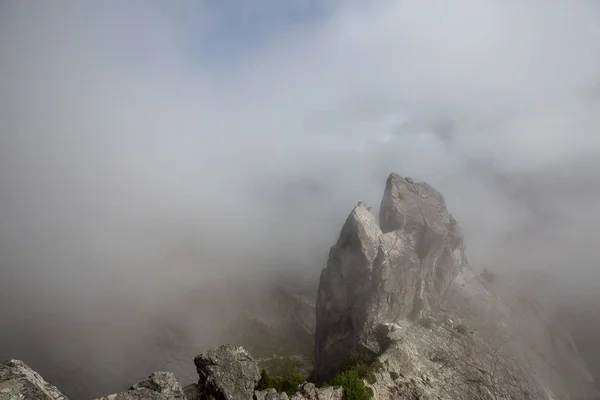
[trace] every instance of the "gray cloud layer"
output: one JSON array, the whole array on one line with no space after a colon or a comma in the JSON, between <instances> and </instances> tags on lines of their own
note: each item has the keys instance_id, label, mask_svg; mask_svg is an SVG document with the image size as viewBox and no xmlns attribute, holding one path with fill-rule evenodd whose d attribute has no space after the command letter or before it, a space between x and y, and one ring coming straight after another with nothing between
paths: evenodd
<instances>
[{"instance_id":1,"label":"gray cloud layer","mask_svg":"<svg viewBox=\"0 0 600 400\"><path fill-rule=\"evenodd\" d=\"M472 263L511 270L538 270L568 276L574 286L598 282L597 254L600 188L600 96L600 5L588 0L490 0L424 1L334 2L327 7L328 18L294 23L277 19L286 12L264 0L257 8L270 18L271 30L259 43L244 48L243 30L228 38L227 49L220 52L216 33L229 32L231 21L253 21L253 9L240 6L234 19L226 7L217 10L208 2L180 1L168 7L159 2L45 3L35 5L19 2L1 5L0 26L0 292L7 307L0 308L0 319L10 328L3 331L0 355L33 359L44 367L60 361L75 369L91 359L116 371L127 370L127 358L142 351L137 343L158 310L168 309L184 289L220 278L283 271L317 272L349 209L360 199L378 205L386 175L393 170L439 187L465 231ZM201 334L211 336L209 321Z\"/></svg>"}]
</instances>

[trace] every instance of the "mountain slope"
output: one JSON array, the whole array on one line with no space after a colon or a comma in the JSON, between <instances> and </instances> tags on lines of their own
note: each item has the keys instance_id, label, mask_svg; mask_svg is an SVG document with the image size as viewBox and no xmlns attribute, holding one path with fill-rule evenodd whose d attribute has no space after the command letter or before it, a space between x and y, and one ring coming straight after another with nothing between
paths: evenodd
<instances>
[{"instance_id":1,"label":"mountain slope","mask_svg":"<svg viewBox=\"0 0 600 400\"><path fill-rule=\"evenodd\" d=\"M337 243L332 248L327 266L322 272L317 302L316 363L318 380L328 380L337 373L348 354L356 352L379 356L380 368L375 373L377 380L370 384L377 399L423 394L442 399L583 399L595 396L594 382L567 332L555 325L539 304L530 299L518 296L489 272L478 274L467 262L463 240L458 224L448 212L442 195L426 184L391 174L387 181L378 223L363 202L354 208L343 227Z\"/></svg>"}]
</instances>

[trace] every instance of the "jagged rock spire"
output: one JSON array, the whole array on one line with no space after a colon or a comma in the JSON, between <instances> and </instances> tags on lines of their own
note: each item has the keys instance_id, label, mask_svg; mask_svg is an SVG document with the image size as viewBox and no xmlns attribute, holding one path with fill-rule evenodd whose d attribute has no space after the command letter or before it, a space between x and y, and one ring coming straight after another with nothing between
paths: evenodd
<instances>
[{"instance_id":1,"label":"jagged rock spire","mask_svg":"<svg viewBox=\"0 0 600 400\"><path fill-rule=\"evenodd\" d=\"M378 339L377 326L403 318L417 318L439 303L461 267L467 263L464 253L463 238L457 223L448 211L442 195L426 183L417 183L392 173L388 178L381 205L378 224L367 205L361 202L352 210L341 231L338 241L331 249L327 267L322 271L318 294L315 356L318 378L327 380L335 374L340 363L349 352L357 350L378 353L382 351L382 345Z\"/></svg>"}]
</instances>

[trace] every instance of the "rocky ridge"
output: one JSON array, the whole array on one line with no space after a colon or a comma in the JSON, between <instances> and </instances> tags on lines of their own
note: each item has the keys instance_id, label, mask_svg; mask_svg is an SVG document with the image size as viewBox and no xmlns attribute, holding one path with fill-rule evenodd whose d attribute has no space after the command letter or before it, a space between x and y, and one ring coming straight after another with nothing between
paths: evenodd
<instances>
[{"instance_id":1,"label":"rocky ridge","mask_svg":"<svg viewBox=\"0 0 600 400\"><path fill-rule=\"evenodd\" d=\"M197 383L182 387L172 372L156 372L123 392L103 396L94 400L241 400L342 400L343 394L342 389L333 387L317 388L314 384L306 382L298 386L296 393L289 396L285 393L279 393L274 389L256 390L261 376L259 365L242 346L223 345L197 356L194 360L199 378ZM27 365L20 361L13 360L0 365L0 400L69 400L58 389L47 382Z\"/></svg>"},{"instance_id":2,"label":"rocky ridge","mask_svg":"<svg viewBox=\"0 0 600 400\"><path fill-rule=\"evenodd\" d=\"M395 399L466 399L597 400L594 382L568 334L553 323L539 303L515 293L496 276L488 271L478 271L468 264L461 228L448 211L443 196L429 185L391 174L387 181L378 219L372 214L369 206L361 202L353 209L342 228L339 239L331 249L328 263L321 275L316 304L316 328L307 322L302 328L315 329L315 383L303 382L288 394L269 388L261 389L261 366L242 346L224 345L201 354L194 359L198 381L183 388L171 372L156 372L123 392L102 397L97 400L169 399L260 400L341 400L346 392L340 387L318 386L340 373L349 354L366 354L374 360L368 367L368 377L361 377L373 400ZM0 365L0 399L68 400L59 391L19 360Z\"/></svg>"},{"instance_id":3,"label":"rocky ridge","mask_svg":"<svg viewBox=\"0 0 600 400\"><path fill-rule=\"evenodd\" d=\"M380 323L399 321L405 318L416 320L440 304L454 279L467 262L464 252L463 238L457 223L447 210L443 197L429 185L406 180L394 173L388 178L380 211L378 224L367 205L361 202L353 209L343 227L338 241L331 249L327 267L322 271L317 301L316 358L318 380L328 380L336 374L338 365L351 350L360 350L380 354L383 349L375 330Z\"/></svg>"},{"instance_id":4,"label":"rocky ridge","mask_svg":"<svg viewBox=\"0 0 600 400\"><path fill-rule=\"evenodd\" d=\"M23 362L19 360L10 360L0 365L0 399L3 400L29 399L34 400L44 400L48 399L57 400L69 400L58 389L47 382L36 372Z\"/></svg>"},{"instance_id":5,"label":"rocky ridge","mask_svg":"<svg viewBox=\"0 0 600 400\"><path fill-rule=\"evenodd\" d=\"M327 380L338 373L345 357L353 351L377 356L379 365L369 386L373 390L375 399L404 398L467 399L588 399L597 397L593 380L568 334L553 324L540 305L530 299L518 296L494 275L486 271L479 273L468 264L463 237L457 221L449 214L443 196L429 185L391 174L388 178L379 213L379 224L367 205L359 202L346 220L337 243L332 247L327 266L322 272L316 310L317 322L315 346L317 381Z\"/></svg>"}]
</instances>

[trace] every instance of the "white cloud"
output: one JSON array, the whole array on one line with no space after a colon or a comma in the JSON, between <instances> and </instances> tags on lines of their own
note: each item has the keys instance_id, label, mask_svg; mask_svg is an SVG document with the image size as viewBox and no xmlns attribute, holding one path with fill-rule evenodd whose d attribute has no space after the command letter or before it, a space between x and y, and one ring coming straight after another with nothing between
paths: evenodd
<instances>
[{"instance_id":1,"label":"white cloud","mask_svg":"<svg viewBox=\"0 0 600 400\"><path fill-rule=\"evenodd\" d=\"M549 212L568 215L569 229L576 230L585 216L595 213L599 191L589 191L586 181L563 191L566 179L547 179L564 170L598 179L597 161L600 152L598 106L589 94L597 89L600 67L600 7L585 0L412 0L368 2L338 1L315 19L291 23L289 10L265 0L253 9L239 6L234 17L225 2L218 10L209 2L158 2L46 3L34 6L19 1L3 7L0 30L0 265L15 265L42 297L47 291L71 300L86 292L125 291L142 299L153 295L148 286L138 292L139 277L155 273L165 256L185 238L203 250L191 256L199 268L169 264L176 288L184 281L313 263L326 254L347 212L359 199L378 204L386 175L392 170L438 186L465 229L473 262L494 262L497 253L512 254L508 262L517 262L525 250L513 252L498 241L528 222L539 210L528 200L549 187L556 195ZM578 264L582 275L591 262L596 238L565 234L550 244L532 242L530 253L551 247L566 252L571 244L586 261ZM509 176L516 186L528 178L534 182L520 198L511 184L499 184L496 176ZM261 21L270 21L259 41L252 26ZM567 207L578 199L580 215ZM318 182L301 191L297 182ZM229 25L244 20L247 31ZM165 285L148 277L146 285Z\"/></svg>"}]
</instances>

